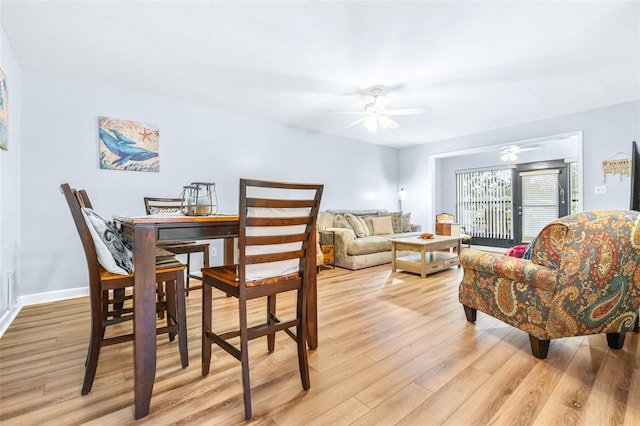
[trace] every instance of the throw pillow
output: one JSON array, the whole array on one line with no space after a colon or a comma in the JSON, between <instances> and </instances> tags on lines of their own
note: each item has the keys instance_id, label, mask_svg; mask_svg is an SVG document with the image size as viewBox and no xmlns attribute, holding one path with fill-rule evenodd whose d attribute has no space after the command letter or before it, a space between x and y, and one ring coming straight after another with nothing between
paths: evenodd
<instances>
[{"instance_id":1,"label":"throw pillow","mask_svg":"<svg viewBox=\"0 0 640 426\"><path fill-rule=\"evenodd\" d=\"M372 218L372 217L376 217L374 216L365 216L362 218L368 230L368 235L374 235L373 231Z\"/></svg>"},{"instance_id":2,"label":"throw pillow","mask_svg":"<svg viewBox=\"0 0 640 426\"><path fill-rule=\"evenodd\" d=\"M343 215L335 215L333 225L334 227L339 228L353 229L352 227Z\"/></svg>"},{"instance_id":3,"label":"throw pillow","mask_svg":"<svg viewBox=\"0 0 640 426\"><path fill-rule=\"evenodd\" d=\"M517 245L512 247L503 254L506 256L514 257L518 258L522 258L524 253L527 248L527 245Z\"/></svg>"},{"instance_id":4,"label":"throw pillow","mask_svg":"<svg viewBox=\"0 0 640 426\"><path fill-rule=\"evenodd\" d=\"M366 225L364 225L364 222L360 222L357 217L350 213L345 213L344 217L351 226L351 227L354 231L356 235L356 237L361 238L365 236Z\"/></svg>"},{"instance_id":5,"label":"throw pillow","mask_svg":"<svg viewBox=\"0 0 640 426\"><path fill-rule=\"evenodd\" d=\"M411 228L410 213L403 213L401 216L403 232L411 232Z\"/></svg>"},{"instance_id":6,"label":"throw pillow","mask_svg":"<svg viewBox=\"0 0 640 426\"><path fill-rule=\"evenodd\" d=\"M121 235L112 222L108 221L91 209L87 208L82 208L83 215L88 227L94 243L99 263L108 271L115 274L126 275L133 273L132 253L125 246Z\"/></svg>"},{"instance_id":7,"label":"throw pillow","mask_svg":"<svg viewBox=\"0 0 640 426\"><path fill-rule=\"evenodd\" d=\"M371 219L374 231L373 235L386 235L394 233L392 224L392 220L391 216L385 216L381 217L374 217Z\"/></svg>"},{"instance_id":8,"label":"throw pillow","mask_svg":"<svg viewBox=\"0 0 640 426\"><path fill-rule=\"evenodd\" d=\"M400 233L404 232L403 230L403 226L402 221L401 212L391 212L389 213L379 213L379 216L387 216L391 217L393 230L393 233Z\"/></svg>"},{"instance_id":9,"label":"throw pillow","mask_svg":"<svg viewBox=\"0 0 640 426\"><path fill-rule=\"evenodd\" d=\"M149 211L151 215L182 215L182 209L178 207L174 208L164 208L150 207Z\"/></svg>"},{"instance_id":10,"label":"throw pillow","mask_svg":"<svg viewBox=\"0 0 640 426\"><path fill-rule=\"evenodd\" d=\"M360 216L355 216L355 217L359 222L363 228L363 236L366 237L370 236L371 234L366 223L362 217Z\"/></svg>"},{"instance_id":11,"label":"throw pillow","mask_svg":"<svg viewBox=\"0 0 640 426\"><path fill-rule=\"evenodd\" d=\"M526 260L531 260L532 254L532 250L534 245L536 241L536 238L532 239L534 240L531 240L524 252L522 258Z\"/></svg>"}]
</instances>

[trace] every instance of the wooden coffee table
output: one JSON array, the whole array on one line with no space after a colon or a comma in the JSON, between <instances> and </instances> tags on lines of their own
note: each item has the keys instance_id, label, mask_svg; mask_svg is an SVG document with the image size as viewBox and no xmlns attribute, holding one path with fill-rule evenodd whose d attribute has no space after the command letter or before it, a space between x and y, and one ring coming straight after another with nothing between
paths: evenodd
<instances>
[{"instance_id":1,"label":"wooden coffee table","mask_svg":"<svg viewBox=\"0 0 640 426\"><path fill-rule=\"evenodd\" d=\"M420 274L423 279L428 274L434 273L455 266L460 266L459 255L461 248L461 237L435 235L433 239L422 239L418 237L408 237L391 239L392 247L392 273L399 269ZM397 257L398 251L408 251L417 253L406 256ZM450 248L457 248L456 253L438 251Z\"/></svg>"}]
</instances>

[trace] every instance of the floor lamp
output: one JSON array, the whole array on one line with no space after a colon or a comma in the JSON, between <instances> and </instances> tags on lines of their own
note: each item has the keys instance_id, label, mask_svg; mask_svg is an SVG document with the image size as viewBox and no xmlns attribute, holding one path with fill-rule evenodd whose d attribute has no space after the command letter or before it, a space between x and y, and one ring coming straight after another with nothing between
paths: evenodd
<instances>
[{"instance_id":1,"label":"floor lamp","mask_svg":"<svg viewBox=\"0 0 640 426\"><path fill-rule=\"evenodd\" d=\"M398 201L398 209L401 213L402 211L402 201L404 201L407 199L408 193L404 188L401 188L397 195Z\"/></svg>"}]
</instances>

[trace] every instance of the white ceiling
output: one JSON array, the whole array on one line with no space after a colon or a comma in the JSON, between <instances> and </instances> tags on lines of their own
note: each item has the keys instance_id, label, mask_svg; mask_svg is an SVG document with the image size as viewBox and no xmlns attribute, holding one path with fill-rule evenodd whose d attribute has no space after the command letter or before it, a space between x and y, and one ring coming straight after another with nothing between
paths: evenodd
<instances>
[{"instance_id":1,"label":"white ceiling","mask_svg":"<svg viewBox=\"0 0 640 426\"><path fill-rule=\"evenodd\" d=\"M34 70L180 99L226 111L232 111L311 130L398 147L409 146L628 101L640 99L640 4L636 1L507 2L295 1L97 1L0 1L1 25L21 65ZM401 128L371 134L362 126L345 127L355 116L331 114L326 110L362 110L369 87L382 86L391 100L389 108L430 107L428 114L395 117Z\"/></svg>"}]
</instances>

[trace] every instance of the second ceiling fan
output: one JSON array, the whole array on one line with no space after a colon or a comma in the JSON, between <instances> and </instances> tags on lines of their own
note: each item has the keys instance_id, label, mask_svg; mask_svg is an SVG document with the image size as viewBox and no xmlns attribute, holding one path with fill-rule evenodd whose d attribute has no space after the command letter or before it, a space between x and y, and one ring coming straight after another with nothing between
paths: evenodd
<instances>
[{"instance_id":1,"label":"second ceiling fan","mask_svg":"<svg viewBox=\"0 0 640 426\"><path fill-rule=\"evenodd\" d=\"M383 95L383 88L375 87L370 90L370 94L372 98L371 102L365 104L363 111L341 111L329 110L326 112L346 114L362 115L362 117L357 119L346 125L347 128L358 124L362 122L369 131L374 132L380 129L394 129L399 127L399 124L390 117L404 115L424 114L430 110L426 107L422 107L399 109L388 109L388 105L390 101L389 97Z\"/></svg>"}]
</instances>

